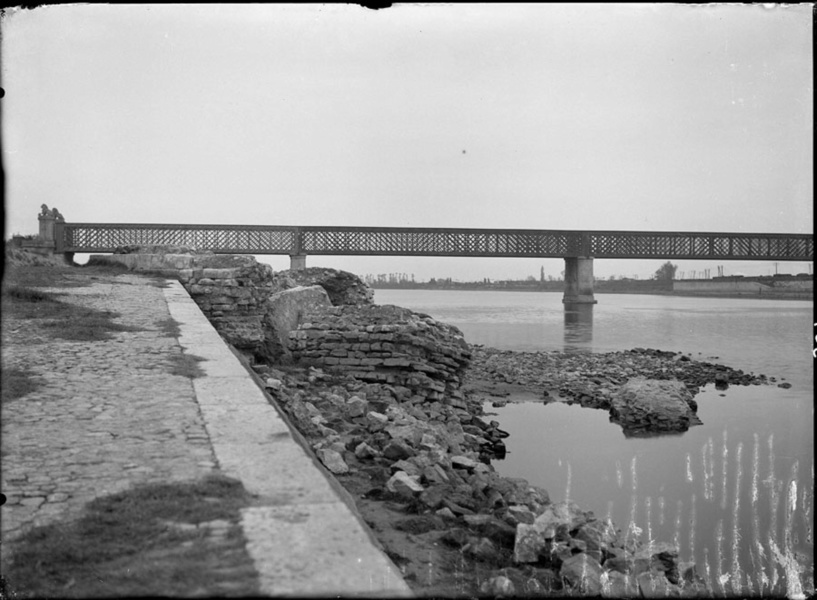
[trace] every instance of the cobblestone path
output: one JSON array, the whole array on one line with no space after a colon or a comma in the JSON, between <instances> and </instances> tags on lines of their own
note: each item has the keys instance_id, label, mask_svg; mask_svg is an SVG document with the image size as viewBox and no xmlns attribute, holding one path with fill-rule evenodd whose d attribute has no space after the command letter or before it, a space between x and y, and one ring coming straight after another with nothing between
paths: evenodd
<instances>
[{"instance_id":1,"label":"cobblestone path","mask_svg":"<svg viewBox=\"0 0 817 600\"><path fill-rule=\"evenodd\" d=\"M2 541L12 540L27 528L79 516L84 505L93 498L121 491L139 483L184 481L202 477L216 469L214 455L195 396L191 378L171 374L174 356L183 352L176 337L165 329L170 316L161 288L134 274L103 278L89 286L46 290L65 295L65 301L100 310L113 310L121 315L114 321L140 329L132 332L114 332L112 340L87 342L65 341L44 335L22 321L3 319L2 366L19 367L34 372L43 383L37 390L19 399L4 404L2 413L2 490L8 501L2 508Z\"/></svg>"}]
</instances>

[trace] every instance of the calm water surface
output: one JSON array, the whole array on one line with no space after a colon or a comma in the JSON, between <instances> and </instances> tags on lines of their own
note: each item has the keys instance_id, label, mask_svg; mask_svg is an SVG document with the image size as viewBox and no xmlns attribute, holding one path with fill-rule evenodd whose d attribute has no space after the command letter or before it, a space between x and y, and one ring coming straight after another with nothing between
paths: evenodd
<instances>
[{"instance_id":1,"label":"calm water surface","mask_svg":"<svg viewBox=\"0 0 817 600\"><path fill-rule=\"evenodd\" d=\"M682 560L694 560L717 595L796 595L813 590L814 443L813 372L811 353L812 302L611 294L597 295L598 305L565 310L560 293L402 290L376 290L378 304L395 304L425 313L461 328L468 342L517 351L558 350L577 352L601 352L647 347L690 353L694 357L791 382L791 390L768 386L733 387L721 392L708 385L697 397L702 424L680 435L627 439L604 411L560 404L525 403L485 409L509 432L507 459L493 463L502 475L522 477L548 490L553 501L570 499L599 516L610 516L625 535L640 535L642 540L675 541L681 549Z\"/></svg>"}]
</instances>

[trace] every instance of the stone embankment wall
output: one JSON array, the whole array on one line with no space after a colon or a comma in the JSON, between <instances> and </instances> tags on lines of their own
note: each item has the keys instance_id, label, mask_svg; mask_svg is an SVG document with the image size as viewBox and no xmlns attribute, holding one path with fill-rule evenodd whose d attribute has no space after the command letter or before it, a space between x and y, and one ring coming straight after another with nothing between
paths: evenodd
<instances>
[{"instance_id":1,"label":"stone embankment wall","mask_svg":"<svg viewBox=\"0 0 817 600\"><path fill-rule=\"evenodd\" d=\"M272 279L273 271L269 265L256 262L252 256L230 255L213 257L203 260L193 268L178 270L178 279L222 337L238 349L258 355L264 355L266 336L263 325L267 301L273 289Z\"/></svg>"},{"instance_id":2,"label":"stone embankment wall","mask_svg":"<svg viewBox=\"0 0 817 600\"><path fill-rule=\"evenodd\" d=\"M813 291L813 280L780 280L774 282L773 288L776 289L795 290L800 291Z\"/></svg>"},{"instance_id":3,"label":"stone embankment wall","mask_svg":"<svg viewBox=\"0 0 817 600\"><path fill-rule=\"evenodd\" d=\"M290 349L295 359L332 371L345 373L364 381L377 382L403 386L421 398L456 403L462 400L460 388L464 371L470 360L470 349L458 328L436 321L428 316L395 306L361 306L355 307L332 307L318 310L307 316L310 321L302 324L297 330L290 333Z\"/></svg>"},{"instance_id":4,"label":"stone embankment wall","mask_svg":"<svg viewBox=\"0 0 817 600\"><path fill-rule=\"evenodd\" d=\"M700 281L673 281L673 291L680 292L711 293L745 294L750 295L777 294L781 295L789 293L806 292L813 292L813 280L786 280L774 281L772 285L755 281L715 281L704 280Z\"/></svg>"}]
</instances>

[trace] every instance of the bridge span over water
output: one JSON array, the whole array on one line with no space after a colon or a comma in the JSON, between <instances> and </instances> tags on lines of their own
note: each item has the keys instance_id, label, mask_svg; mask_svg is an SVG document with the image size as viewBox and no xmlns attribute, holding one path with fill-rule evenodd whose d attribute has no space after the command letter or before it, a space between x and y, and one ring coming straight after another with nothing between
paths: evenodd
<instances>
[{"instance_id":1,"label":"bridge span over water","mask_svg":"<svg viewBox=\"0 0 817 600\"><path fill-rule=\"evenodd\" d=\"M41 237L52 235L55 251L62 253L108 253L127 245L187 245L216 253L261 255L268 254L290 255L292 269L305 268L307 255L344 255L561 258L566 261L564 303L593 302L593 260L597 258L798 261L813 261L813 234L717 232L595 231L566 230L367 227L324 226L238 225L72 223L66 222L59 216L50 223L48 214L40 215Z\"/></svg>"}]
</instances>

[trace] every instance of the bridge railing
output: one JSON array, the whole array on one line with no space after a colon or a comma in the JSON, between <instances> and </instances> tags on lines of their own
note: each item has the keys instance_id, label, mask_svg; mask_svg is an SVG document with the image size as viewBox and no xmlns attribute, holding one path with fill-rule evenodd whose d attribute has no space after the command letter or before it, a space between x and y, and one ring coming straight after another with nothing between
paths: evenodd
<instances>
[{"instance_id":1,"label":"bridge railing","mask_svg":"<svg viewBox=\"0 0 817 600\"><path fill-rule=\"evenodd\" d=\"M186 245L219 253L269 254L443 256L503 257L565 257L750 260L813 261L813 234L801 234L544 230L519 229L410 228L320 226L137 224L58 223L55 230L58 252L114 252L117 247L132 245Z\"/></svg>"}]
</instances>

